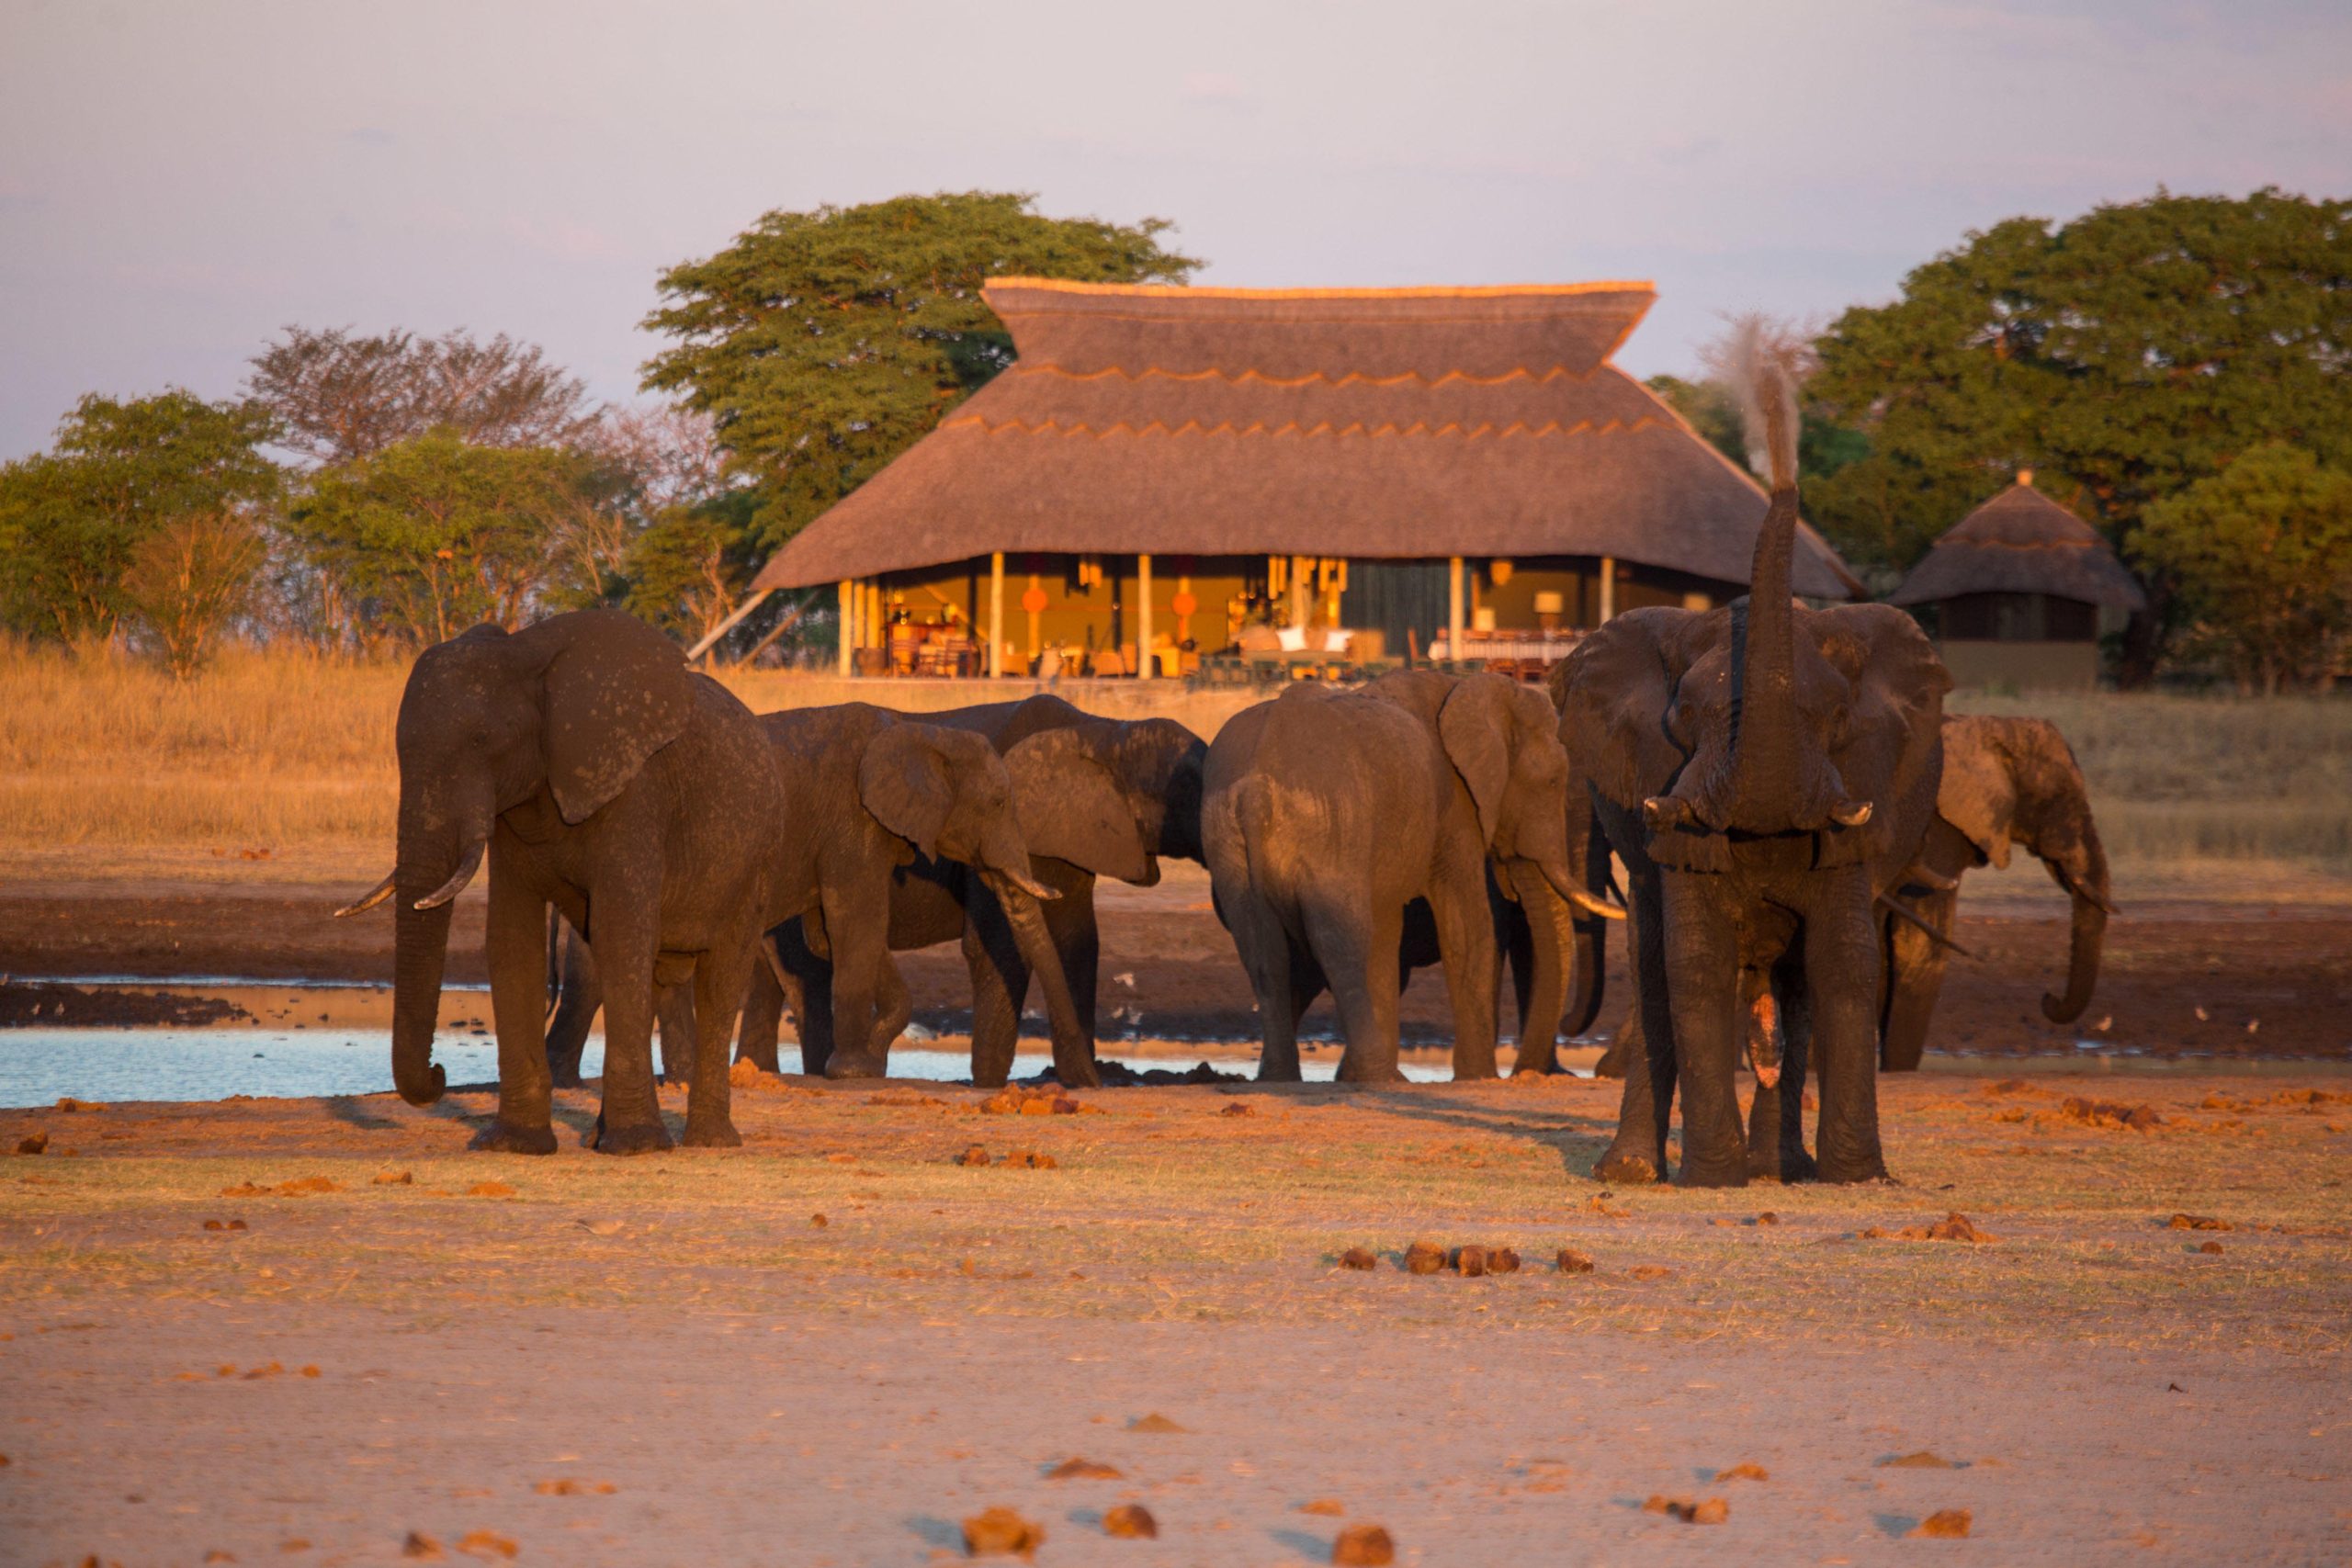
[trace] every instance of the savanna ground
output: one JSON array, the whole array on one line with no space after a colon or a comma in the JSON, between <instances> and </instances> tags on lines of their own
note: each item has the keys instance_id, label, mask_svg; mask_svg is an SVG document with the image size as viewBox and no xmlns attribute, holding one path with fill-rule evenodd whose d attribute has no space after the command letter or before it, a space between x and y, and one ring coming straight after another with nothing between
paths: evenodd
<instances>
[{"instance_id":1,"label":"savanna ground","mask_svg":"<svg viewBox=\"0 0 2352 1568\"><path fill-rule=\"evenodd\" d=\"M987 1115L974 1089L764 1082L735 1098L745 1149L614 1163L577 1149L594 1098L560 1096L562 1154L537 1162L462 1152L491 1098L472 1089L420 1111L388 1097L0 1111L0 1152L46 1134L46 1154L0 1160L0 1562L416 1562L919 1563L961 1554L958 1520L1005 1505L1047 1529L1038 1562L1326 1562L1342 1527L1380 1523L1407 1562L2344 1561L2352 1556L2351 1231L2352 803L2352 710L2338 703L1975 699L1955 704L2055 716L2083 755L2123 904L2099 1000L2078 1032L2043 1025L2033 1001L2063 966L2064 903L2031 866L1971 879L1939 1043L2016 1061L1951 1059L1882 1087L1893 1186L1704 1192L1601 1188L1586 1176L1614 1117L1614 1088L1570 1079L1374 1090L1238 1086L1089 1091L1079 1115ZM0 654L0 969L21 975L379 976L389 931L322 914L379 874L389 850L398 669L240 656L185 691L135 665ZM1249 1033L1248 999L1196 873L1105 897L1105 1033ZM1398 1258L1413 1240L1513 1247L1526 1267L1503 1278L1407 1275ZM951 1028L963 987L952 954L909 964L927 1019ZM245 993L240 1006L283 1024L301 1003L375 1018L372 993ZM104 993L0 984L0 1022L63 1002L102 1021ZM832 685L754 675L740 688L756 708L840 696ZM1105 1537L1102 1512L1132 1500L1158 1517L1156 1543ZM2072 1049L2075 1032L2173 1061L2141 1073ZM1152 694L1205 734L1241 699ZM479 890L461 911L453 980L478 972ZM1645 1510L1652 1495L1727 1502L1722 1525ZM954 1163L971 1145L1053 1156L1055 1168ZM1992 1240L1905 1239L1957 1210ZM2150 1126L2065 1111L2069 1097L2150 1110ZM1442 988L1422 980L1408 1016L1442 1037ZM1910 1533L1949 1509L1969 1510L1967 1541ZM1118 1476L1048 1480L1073 1457ZM1591 1273L1555 1272L1561 1247L1589 1255Z\"/></svg>"}]
</instances>

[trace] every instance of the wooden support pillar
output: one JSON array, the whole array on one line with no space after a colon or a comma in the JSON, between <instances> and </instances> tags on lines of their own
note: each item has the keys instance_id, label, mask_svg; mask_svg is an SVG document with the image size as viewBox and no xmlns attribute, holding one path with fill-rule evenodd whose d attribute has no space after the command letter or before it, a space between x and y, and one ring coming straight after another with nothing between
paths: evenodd
<instances>
[{"instance_id":1,"label":"wooden support pillar","mask_svg":"<svg viewBox=\"0 0 2352 1568\"><path fill-rule=\"evenodd\" d=\"M991 554L990 562L988 671L990 679L999 678L1002 675L1004 555L1000 551Z\"/></svg>"},{"instance_id":2,"label":"wooden support pillar","mask_svg":"<svg viewBox=\"0 0 2352 1568\"><path fill-rule=\"evenodd\" d=\"M1464 558L1457 556L1449 558L1449 658L1456 662L1463 659L1464 615Z\"/></svg>"},{"instance_id":3,"label":"wooden support pillar","mask_svg":"<svg viewBox=\"0 0 2352 1568\"><path fill-rule=\"evenodd\" d=\"M855 585L853 580L843 579L839 583L838 673L845 677L852 673L855 615Z\"/></svg>"},{"instance_id":4,"label":"wooden support pillar","mask_svg":"<svg viewBox=\"0 0 2352 1568\"><path fill-rule=\"evenodd\" d=\"M1140 553L1137 557L1137 589L1139 601L1137 625L1137 674L1140 679L1150 680L1155 672L1155 660L1152 649L1154 631L1151 556Z\"/></svg>"},{"instance_id":5,"label":"wooden support pillar","mask_svg":"<svg viewBox=\"0 0 2352 1568\"><path fill-rule=\"evenodd\" d=\"M1291 605L1290 625L1304 629L1309 618L1306 607L1310 557L1294 556L1289 558L1287 571Z\"/></svg>"},{"instance_id":6,"label":"wooden support pillar","mask_svg":"<svg viewBox=\"0 0 2352 1568\"><path fill-rule=\"evenodd\" d=\"M1615 558L1605 556L1600 558L1599 621L1603 625L1612 618L1614 614L1614 585Z\"/></svg>"},{"instance_id":7,"label":"wooden support pillar","mask_svg":"<svg viewBox=\"0 0 2352 1568\"><path fill-rule=\"evenodd\" d=\"M1026 658L1034 667L1041 653L1041 617L1046 600L1039 574L1032 571L1028 576L1028 585L1023 599L1023 605L1026 617Z\"/></svg>"}]
</instances>

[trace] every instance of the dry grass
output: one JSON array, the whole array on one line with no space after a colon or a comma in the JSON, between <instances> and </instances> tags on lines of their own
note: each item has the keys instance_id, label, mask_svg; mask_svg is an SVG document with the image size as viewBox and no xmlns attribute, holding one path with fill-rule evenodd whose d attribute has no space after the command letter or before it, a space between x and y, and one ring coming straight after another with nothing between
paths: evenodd
<instances>
[{"instance_id":1,"label":"dry grass","mask_svg":"<svg viewBox=\"0 0 2352 1568\"><path fill-rule=\"evenodd\" d=\"M390 740L405 667L321 660L292 652L232 651L185 686L141 660L0 647L0 852L18 859L57 850L102 857L132 850L202 855L266 846L276 854L345 852L373 860L390 835L396 781ZM2071 739L2092 783L2104 835L2120 869L2142 874L2194 863L2265 863L2342 875L2352 863L2352 704L2295 699L2258 700L2109 696L1960 699L1966 711L2032 713L2055 720ZM752 707L763 711L863 698L921 710L988 699L977 682L876 683L754 671L723 677ZM1123 716L1162 713L1209 737L1250 701L1246 694L1116 682L1063 687L1080 705Z\"/></svg>"},{"instance_id":2,"label":"dry grass","mask_svg":"<svg viewBox=\"0 0 2352 1568\"><path fill-rule=\"evenodd\" d=\"M2040 716L2052 721L2067 736L2090 784L2103 840L2117 865L2146 870L2189 862L2270 862L2344 874L2352 865L2352 703L2310 698L2239 699L2114 694L1998 697L1972 694L1954 698L1955 711Z\"/></svg>"}]
</instances>

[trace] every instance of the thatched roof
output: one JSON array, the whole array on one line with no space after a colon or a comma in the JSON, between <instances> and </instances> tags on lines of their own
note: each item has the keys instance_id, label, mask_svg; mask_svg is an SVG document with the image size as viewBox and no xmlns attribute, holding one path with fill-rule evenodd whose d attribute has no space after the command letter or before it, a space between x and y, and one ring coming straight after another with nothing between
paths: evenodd
<instances>
[{"instance_id":1,"label":"thatched roof","mask_svg":"<svg viewBox=\"0 0 2352 1568\"><path fill-rule=\"evenodd\" d=\"M1977 592L2038 593L2137 612L2147 607L2144 592L2098 531L2031 485L2030 474L1977 509L1939 537L1889 599L1896 605L1916 605Z\"/></svg>"},{"instance_id":2,"label":"thatched roof","mask_svg":"<svg viewBox=\"0 0 2352 1568\"><path fill-rule=\"evenodd\" d=\"M1398 558L1605 555L1725 582L1745 582L1766 495L1642 385L1606 362L1653 301L1650 285L1633 283L1480 288L1257 290L1092 285L1000 278L985 293L1012 333L1019 359L908 451L795 537L759 574L761 588L794 587L1008 552L1192 555L1283 554ZM1807 529L1796 566L1796 591L1818 598L1857 597L1860 589L1827 546Z\"/></svg>"}]
</instances>

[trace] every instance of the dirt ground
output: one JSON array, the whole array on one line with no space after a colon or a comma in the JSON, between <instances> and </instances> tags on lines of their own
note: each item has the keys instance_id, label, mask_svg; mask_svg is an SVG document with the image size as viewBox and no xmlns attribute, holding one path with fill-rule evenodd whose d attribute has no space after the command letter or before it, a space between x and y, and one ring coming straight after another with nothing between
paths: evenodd
<instances>
[{"instance_id":1,"label":"dirt ground","mask_svg":"<svg viewBox=\"0 0 2352 1568\"><path fill-rule=\"evenodd\" d=\"M1090 1091L1078 1114L989 1114L976 1089L763 1080L735 1095L746 1147L615 1162L577 1149L594 1099L561 1096L562 1153L540 1161L462 1152L492 1100L472 1090L420 1111L388 1097L0 1111L0 1149L45 1134L48 1152L0 1162L0 1561L28 1563L756 1562L915 1564L961 1559L959 1520L1003 1506L1046 1528L1039 1563L1325 1562L1344 1526L1385 1526L1404 1562L2341 1562L2352 1553L2352 1383L2345 1359L2352 1272L2352 1078L2319 1068L2246 1077L1917 1075L1883 1086L1894 1185L1704 1192L1600 1187L1585 1176L1613 1119L1614 1088L1572 1079L1350 1091L1326 1086ZM1417 1240L1514 1247L1525 1266L1505 1277L1407 1274L1399 1256ZM1103 1511L1133 1501L1157 1517L1157 1542L1109 1539ZM1727 1503L1719 1525L1645 1510L1652 1495ZM1959 1211L1989 1240L1907 1239ZM1916 1538L1925 1519L1966 1509L1967 1542ZM1118 1473L1053 1480L1072 1458ZM1557 1272L1560 1248L1588 1255L1591 1272Z\"/></svg>"},{"instance_id":2,"label":"dirt ground","mask_svg":"<svg viewBox=\"0 0 2352 1568\"><path fill-rule=\"evenodd\" d=\"M2210 880L2159 889L2119 888L2127 912L2111 925L2098 998L2076 1027L2044 1021L2038 998L2064 984L2067 906L2037 871L1978 874L1966 885L1957 938L1973 955L1951 962L1933 1047L1988 1055L2071 1050L2078 1038L2154 1056L2352 1058L2352 888L2340 884L2268 888ZM120 876L75 880L34 874L0 876L0 976L241 977L381 982L390 970L390 909L339 922L329 914L374 879L357 872L334 880L288 866L268 879ZM1157 887L1102 886L1102 1037L1254 1041L1257 1032L1249 985L1210 907L1205 873L1173 863ZM57 1025L206 1021L184 993L153 1002L82 987L45 987L0 980L0 1025L37 1021ZM900 956L922 1025L941 1032L966 1027L970 989L959 953L952 944ZM1452 1039L1443 981L1432 970L1417 976L1402 1009L1406 1039L1430 1044ZM481 893L479 886L458 901L447 979L456 986L485 980L481 950ZM311 998L230 997L263 1022L309 1017ZM1628 997L1623 940L1611 940L1611 999L1596 1029L1613 1031ZM336 1022L388 1021L387 998L344 997L328 1005ZM1309 1032L1337 1029L1327 998L1306 1021Z\"/></svg>"}]
</instances>

